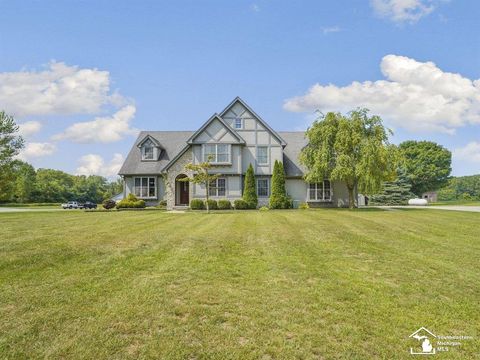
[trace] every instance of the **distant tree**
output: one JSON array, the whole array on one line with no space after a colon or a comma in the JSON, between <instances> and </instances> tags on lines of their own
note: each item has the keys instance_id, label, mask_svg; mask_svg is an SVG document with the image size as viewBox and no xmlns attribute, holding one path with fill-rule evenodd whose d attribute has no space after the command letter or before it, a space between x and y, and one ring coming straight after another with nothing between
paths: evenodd
<instances>
[{"instance_id":1,"label":"distant tree","mask_svg":"<svg viewBox=\"0 0 480 360\"><path fill-rule=\"evenodd\" d=\"M12 163L15 157L24 146L24 141L22 137L18 135L19 128L12 116L7 115L4 111L0 111L0 201L4 201L11 197L11 192L14 185L13 180Z\"/></svg>"},{"instance_id":2,"label":"distant tree","mask_svg":"<svg viewBox=\"0 0 480 360\"><path fill-rule=\"evenodd\" d=\"M369 205L404 205L408 204L408 200L414 197L414 195L411 191L411 185L406 174L404 169L399 169L398 171L397 178L393 181L388 182L384 182L382 186L382 192L372 195L369 199Z\"/></svg>"},{"instance_id":3,"label":"distant tree","mask_svg":"<svg viewBox=\"0 0 480 360\"><path fill-rule=\"evenodd\" d=\"M306 133L309 143L301 152L300 161L308 168L304 179L309 182L321 182L326 179L343 181L348 189L350 208L356 207L354 194L356 187L363 194L370 195L381 191L383 181L395 179L396 159L396 151L394 146L389 144L388 137L391 131L385 128L379 116L368 116L368 109L358 109L350 112L346 115L330 112L314 121Z\"/></svg>"},{"instance_id":4,"label":"distant tree","mask_svg":"<svg viewBox=\"0 0 480 360\"><path fill-rule=\"evenodd\" d=\"M400 152L403 158L403 166L412 185L412 192L419 196L424 192L437 190L444 186L448 183L449 176L451 172L451 152L442 146L434 142L428 141L416 141L410 140L401 143L399 146Z\"/></svg>"},{"instance_id":5,"label":"distant tree","mask_svg":"<svg viewBox=\"0 0 480 360\"><path fill-rule=\"evenodd\" d=\"M254 210L257 206L258 202L254 172L252 164L250 164L246 172L244 185L243 200L247 203L249 208Z\"/></svg>"},{"instance_id":6,"label":"distant tree","mask_svg":"<svg viewBox=\"0 0 480 360\"><path fill-rule=\"evenodd\" d=\"M269 201L269 207L272 209L280 209L289 207L289 201L287 197L285 183L285 174L284 170L283 163L277 160L275 160L273 172L271 182L271 193Z\"/></svg>"},{"instance_id":7,"label":"distant tree","mask_svg":"<svg viewBox=\"0 0 480 360\"><path fill-rule=\"evenodd\" d=\"M438 192L438 200L443 201L464 199L467 195L463 194L468 194L470 198L480 200L480 175L469 175L471 176L454 177L449 180L446 186L442 187Z\"/></svg>"},{"instance_id":8,"label":"distant tree","mask_svg":"<svg viewBox=\"0 0 480 360\"><path fill-rule=\"evenodd\" d=\"M14 186L12 190L12 201L18 202L20 203L33 202L35 198L36 182L36 172L33 166L25 162L18 160L12 161L12 170L14 178Z\"/></svg>"},{"instance_id":9,"label":"distant tree","mask_svg":"<svg viewBox=\"0 0 480 360\"><path fill-rule=\"evenodd\" d=\"M36 202L62 202L72 200L76 200L76 194L74 190L74 176L71 175L59 170L47 169L41 169L43 168L37 170L37 195Z\"/></svg>"},{"instance_id":10,"label":"distant tree","mask_svg":"<svg viewBox=\"0 0 480 360\"><path fill-rule=\"evenodd\" d=\"M209 199L209 190L211 187L213 182L221 176L220 174L214 174L208 173L212 167L211 161L212 161L211 155L207 160L207 161L197 164L190 163L185 166L185 170L193 172L193 176L180 179L180 181L189 181L195 184L205 185L206 197L205 205L208 214L210 212Z\"/></svg>"},{"instance_id":11,"label":"distant tree","mask_svg":"<svg viewBox=\"0 0 480 360\"><path fill-rule=\"evenodd\" d=\"M114 196L123 192L124 182L124 180L120 177L119 177L114 180L108 182L107 185L107 190L105 194L105 198L111 198Z\"/></svg>"}]
</instances>

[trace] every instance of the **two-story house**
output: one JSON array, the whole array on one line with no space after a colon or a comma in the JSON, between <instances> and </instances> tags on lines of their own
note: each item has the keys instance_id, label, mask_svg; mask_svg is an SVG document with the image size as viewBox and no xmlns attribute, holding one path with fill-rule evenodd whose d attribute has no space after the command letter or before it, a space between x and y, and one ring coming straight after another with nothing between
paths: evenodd
<instances>
[{"instance_id":1,"label":"two-story house","mask_svg":"<svg viewBox=\"0 0 480 360\"><path fill-rule=\"evenodd\" d=\"M132 193L152 206L161 200L166 199L168 209L188 206L191 199L198 198L204 199L207 191L212 199L225 199L234 200L242 197L244 177L248 166L252 164L255 174L259 206L268 204L270 193L270 182L275 160L282 161L285 169L287 194L291 196L295 206L302 202L307 202L312 206L348 207L348 193L345 184L326 179L320 183L307 183L303 180L304 170L299 161L300 150L308 143L303 132L276 132L241 99L237 97L219 114L215 114L196 131L142 131L128 155L119 173L124 179L124 196ZM179 180L192 175L184 169L186 164L205 161L210 157L214 166L211 171L222 175L208 190L203 186Z\"/></svg>"}]
</instances>

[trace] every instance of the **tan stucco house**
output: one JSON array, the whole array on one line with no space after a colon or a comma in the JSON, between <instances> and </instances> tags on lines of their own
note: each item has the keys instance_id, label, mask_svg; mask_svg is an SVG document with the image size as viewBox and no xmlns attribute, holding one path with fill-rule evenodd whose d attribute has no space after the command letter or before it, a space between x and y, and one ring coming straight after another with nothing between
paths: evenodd
<instances>
[{"instance_id":1,"label":"tan stucco house","mask_svg":"<svg viewBox=\"0 0 480 360\"><path fill-rule=\"evenodd\" d=\"M178 180L191 174L184 170L185 164L201 162L212 155L214 167L211 172L223 174L208 191L211 198L235 200L242 197L244 176L249 164L253 165L255 174L259 206L268 204L270 193L270 182L275 160L282 161L285 169L287 194L291 196L295 206L302 202L308 202L311 206L348 207L348 193L345 184L326 180L321 183L308 184L303 180L304 170L298 159L301 150L307 143L303 132L276 132L238 96L220 113L216 113L195 131L141 131L119 172L124 179L124 197L131 193L144 200L151 206L162 200L166 200L168 209L188 206L191 199L198 198L204 199L207 191L204 186Z\"/></svg>"}]
</instances>

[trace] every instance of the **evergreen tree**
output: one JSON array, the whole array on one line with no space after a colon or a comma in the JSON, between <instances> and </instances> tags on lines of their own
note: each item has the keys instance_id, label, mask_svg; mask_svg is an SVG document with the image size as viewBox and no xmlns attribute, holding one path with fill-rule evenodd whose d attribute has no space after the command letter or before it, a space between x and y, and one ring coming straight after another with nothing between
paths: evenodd
<instances>
[{"instance_id":1,"label":"evergreen tree","mask_svg":"<svg viewBox=\"0 0 480 360\"><path fill-rule=\"evenodd\" d=\"M381 193L371 196L369 200L369 205L406 205L408 202L408 200L415 197L411 190L412 186L409 180L405 170L399 170L397 177L395 181L387 182L383 182L383 190Z\"/></svg>"},{"instance_id":2,"label":"evergreen tree","mask_svg":"<svg viewBox=\"0 0 480 360\"><path fill-rule=\"evenodd\" d=\"M285 174L282 161L275 160L272 178L271 194L269 204L270 209L280 209L289 207L289 202L286 194L285 181Z\"/></svg>"},{"instance_id":3,"label":"evergreen tree","mask_svg":"<svg viewBox=\"0 0 480 360\"><path fill-rule=\"evenodd\" d=\"M245 177L243 200L247 203L249 208L254 209L257 207L258 201L256 190L256 187L253 167L251 163L247 170Z\"/></svg>"}]
</instances>

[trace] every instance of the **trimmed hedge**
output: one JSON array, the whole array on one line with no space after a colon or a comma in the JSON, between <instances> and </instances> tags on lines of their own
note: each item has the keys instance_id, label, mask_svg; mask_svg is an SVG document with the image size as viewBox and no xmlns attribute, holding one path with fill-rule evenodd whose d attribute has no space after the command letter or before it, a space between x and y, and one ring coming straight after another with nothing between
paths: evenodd
<instances>
[{"instance_id":1,"label":"trimmed hedge","mask_svg":"<svg viewBox=\"0 0 480 360\"><path fill-rule=\"evenodd\" d=\"M230 201L226 199L222 199L218 200L218 209L224 210L233 208L232 207L232 205Z\"/></svg>"},{"instance_id":2,"label":"trimmed hedge","mask_svg":"<svg viewBox=\"0 0 480 360\"><path fill-rule=\"evenodd\" d=\"M208 202L208 206L209 210L214 210L218 209L218 205L216 200L209 199ZM206 209L207 200L205 200L205 207Z\"/></svg>"},{"instance_id":3,"label":"trimmed hedge","mask_svg":"<svg viewBox=\"0 0 480 360\"><path fill-rule=\"evenodd\" d=\"M116 204L116 208L118 209L125 208L145 208L145 202L146 201L137 199L134 194L129 194L126 199L121 200L120 202Z\"/></svg>"},{"instance_id":4,"label":"trimmed hedge","mask_svg":"<svg viewBox=\"0 0 480 360\"><path fill-rule=\"evenodd\" d=\"M244 200L242 199L238 199L234 201L234 206L235 210L245 210L250 208L248 203Z\"/></svg>"},{"instance_id":5,"label":"trimmed hedge","mask_svg":"<svg viewBox=\"0 0 480 360\"><path fill-rule=\"evenodd\" d=\"M192 199L190 203L190 208L193 210L201 210L205 209L205 205L203 200L201 199Z\"/></svg>"}]
</instances>

